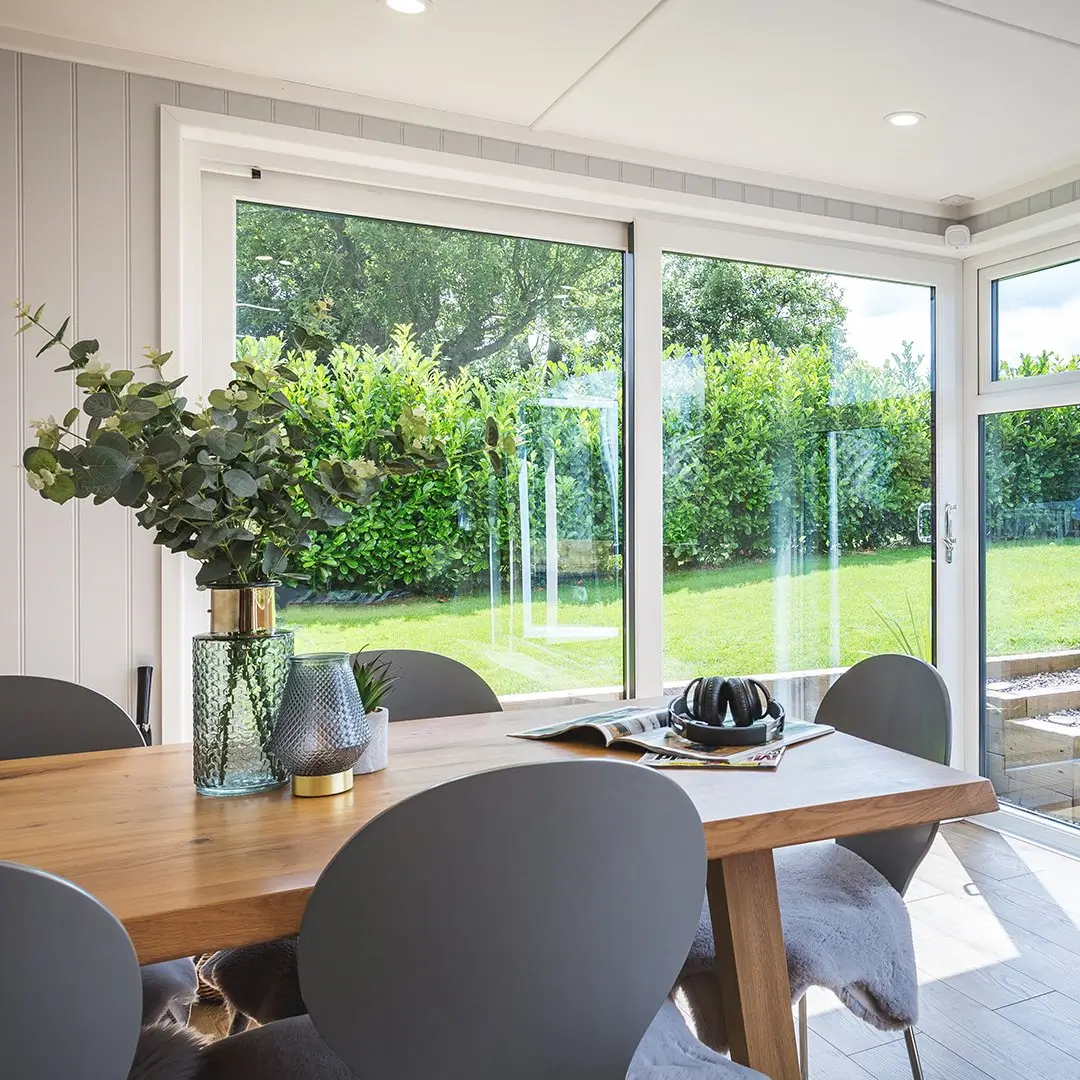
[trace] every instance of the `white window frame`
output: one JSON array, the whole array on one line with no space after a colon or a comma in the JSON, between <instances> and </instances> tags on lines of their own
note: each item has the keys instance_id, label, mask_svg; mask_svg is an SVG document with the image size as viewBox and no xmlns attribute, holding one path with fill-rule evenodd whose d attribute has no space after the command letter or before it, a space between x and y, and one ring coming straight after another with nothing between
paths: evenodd
<instances>
[{"instance_id":1,"label":"white window frame","mask_svg":"<svg viewBox=\"0 0 1080 1080\"><path fill-rule=\"evenodd\" d=\"M634 318L632 372L624 387L628 405L627 540L633 572L626 575L626 605L633 614L633 639L627 641L628 687L637 695L659 694L663 684L662 438L659 358L662 350L661 276L663 251L674 251L933 286L936 295L937 493L939 510L948 501L959 502L961 371L961 265L937 238L819 219L797 221L779 211L731 210L714 200L583 177L550 174L504 165L164 106L162 110L162 341L177 352L179 373L189 375L188 396L197 397L221 379L223 357L215 364L203 342L226 332L218 304L205 302L208 297L234 294L234 263L221 255L221 235L234 236L228 199L204 199L206 176L229 176L229 191L257 191L261 202L276 188L290 193L286 203L349 212L353 197L383 207L382 216L479 230L617 247L600 239L632 225ZM206 629L205 603L193 586L194 563L165 553L162 562L162 653L163 739L169 743L191 739L190 639ZM938 663L954 696L955 764L977 769L978 757L969 758L970 728L978 723L977 702L967 699L960 664L963 638L961 576L955 568L947 572L938 542ZM297 178L302 178L308 194L295 197ZM263 180L251 180L251 167L262 169ZM343 183L355 186L352 197L343 195Z\"/></svg>"},{"instance_id":2,"label":"white window frame","mask_svg":"<svg viewBox=\"0 0 1080 1080\"><path fill-rule=\"evenodd\" d=\"M1001 252L970 260L971 268L977 277L978 301L979 396L1012 401L1020 399L1058 401L1061 394L1072 392L1080 397L1080 370L1002 380L993 379L992 285L998 280L1049 269L1072 262L1080 261L1080 241L1014 255L1003 260ZM1011 411L1019 406L993 403L988 399L984 412Z\"/></svg>"},{"instance_id":3,"label":"white window frame","mask_svg":"<svg viewBox=\"0 0 1080 1080\"><path fill-rule=\"evenodd\" d=\"M963 669L966 695L974 718L967 726L969 744L966 754L969 772L981 771L982 686L981 682L982 642L981 625L982 589L979 541L981 527L981 454L979 430L983 417L1006 412L1080 405L1080 371L996 381L991 379L992 313L990 283L996 279L1052 267L1080 259L1080 226L1072 225L1052 234L1040 234L1009 246L1000 246L965 259L963 266L963 324L970 329L964 340L965 391L962 412L964 492L962 511L962 535L972 541L964 553L964 621L968 629L964 643ZM1080 832L1074 827L1018 807L1004 806L997 812L977 819L990 827L1080 854Z\"/></svg>"}]
</instances>

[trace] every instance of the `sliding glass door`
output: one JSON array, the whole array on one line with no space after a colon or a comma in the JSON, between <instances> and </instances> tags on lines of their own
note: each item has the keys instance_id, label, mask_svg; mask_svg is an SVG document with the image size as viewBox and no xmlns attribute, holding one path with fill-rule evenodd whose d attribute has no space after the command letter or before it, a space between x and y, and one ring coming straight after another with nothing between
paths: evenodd
<instances>
[{"instance_id":1,"label":"sliding glass door","mask_svg":"<svg viewBox=\"0 0 1080 1080\"><path fill-rule=\"evenodd\" d=\"M986 268L979 274L983 321L983 392L980 396L981 546L979 599L981 609L982 765L1003 803L1069 822L1076 822L1080 793L1080 403L1080 252L1061 252Z\"/></svg>"},{"instance_id":2,"label":"sliding glass door","mask_svg":"<svg viewBox=\"0 0 1080 1080\"><path fill-rule=\"evenodd\" d=\"M314 535L280 592L282 621L295 631L297 651L415 648L448 654L476 670L505 698L615 697L624 694L623 524L623 251L616 248L302 208L266 201L257 181L249 183L252 198L235 200L235 348L238 356L287 357L298 378L290 394L325 431L321 455L366 464L368 443L395 429L431 464L386 477L369 502L332 530Z\"/></svg>"},{"instance_id":3,"label":"sliding glass door","mask_svg":"<svg viewBox=\"0 0 1080 1080\"><path fill-rule=\"evenodd\" d=\"M931 287L666 252L663 258L664 680L674 685L700 674L756 674L773 687L793 714L811 718L824 692L846 667L873 653L899 651L934 659L934 291Z\"/></svg>"}]
</instances>

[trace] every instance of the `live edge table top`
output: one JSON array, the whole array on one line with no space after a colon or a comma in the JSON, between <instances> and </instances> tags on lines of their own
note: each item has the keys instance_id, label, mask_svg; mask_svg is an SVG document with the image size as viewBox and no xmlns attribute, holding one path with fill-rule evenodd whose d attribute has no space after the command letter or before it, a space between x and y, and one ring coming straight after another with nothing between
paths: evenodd
<instances>
[{"instance_id":1,"label":"live edge table top","mask_svg":"<svg viewBox=\"0 0 1080 1080\"><path fill-rule=\"evenodd\" d=\"M597 755L635 761L635 751L607 751L575 743L510 739L508 732L598 710L596 705L572 705L391 724L389 766L384 772L358 778L352 792L327 798L297 799L286 789L240 798L200 798L191 784L191 746L179 745L0 762L0 859L37 866L74 882L100 899L125 924L143 963L273 939L297 932L308 894L323 868L351 834L379 813L409 795L464 774L502 766ZM778 770L672 770L668 773L694 800L704 825L710 860L789 845L988 812L998 806L989 781L837 733L788 749Z\"/></svg>"}]
</instances>

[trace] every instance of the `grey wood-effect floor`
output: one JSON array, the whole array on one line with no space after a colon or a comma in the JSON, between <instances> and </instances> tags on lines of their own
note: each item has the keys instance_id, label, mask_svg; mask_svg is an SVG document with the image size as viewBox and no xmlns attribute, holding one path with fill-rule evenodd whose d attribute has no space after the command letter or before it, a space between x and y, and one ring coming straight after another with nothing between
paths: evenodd
<instances>
[{"instance_id":1,"label":"grey wood-effect floor","mask_svg":"<svg viewBox=\"0 0 1080 1080\"><path fill-rule=\"evenodd\" d=\"M919 1047L927 1080L1080 1080L1080 861L967 823L946 825L908 893L920 979ZM811 1080L907 1080L911 1077L901 1036L877 1032L849 1014L830 993L814 991L809 999Z\"/></svg>"}]
</instances>

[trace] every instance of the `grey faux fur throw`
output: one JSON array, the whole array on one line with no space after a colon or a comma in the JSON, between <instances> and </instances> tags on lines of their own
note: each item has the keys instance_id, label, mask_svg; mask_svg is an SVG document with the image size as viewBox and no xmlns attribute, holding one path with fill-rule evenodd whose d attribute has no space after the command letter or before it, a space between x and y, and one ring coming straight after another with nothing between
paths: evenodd
<instances>
[{"instance_id":1,"label":"grey faux fur throw","mask_svg":"<svg viewBox=\"0 0 1080 1080\"><path fill-rule=\"evenodd\" d=\"M171 1024L146 1026L141 1030L133 1063L127 1080L195 1080L202 1068L202 1056L205 1042L201 1037L185 1026Z\"/></svg>"},{"instance_id":2,"label":"grey faux fur throw","mask_svg":"<svg viewBox=\"0 0 1080 1080\"><path fill-rule=\"evenodd\" d=\"M881 1030L897 1030L916 1025L918 1013L918 988L910 921L902 898L872 866L850 851L830 841L779 850L775 853L777 882L793 1002L801 998L812 985L830 988L855 1015ZM715 1002L706 1002L699 980L713 971L715 962L711 922L706 901L697 935L678 985L685 991L696 1020L700 1016L714 1033L707 1041L717 1046Z\"/></svg>"}]
</instances>

